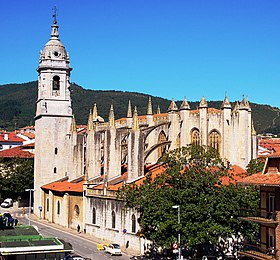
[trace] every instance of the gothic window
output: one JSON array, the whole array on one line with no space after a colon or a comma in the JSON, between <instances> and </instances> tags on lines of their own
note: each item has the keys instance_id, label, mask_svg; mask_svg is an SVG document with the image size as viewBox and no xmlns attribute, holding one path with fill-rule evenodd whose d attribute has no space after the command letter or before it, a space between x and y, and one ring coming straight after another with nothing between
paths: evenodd
<instances>
[{"instance_id":1,"label":"gothic window","mask_svg":"<svg viewBox=\"0 0 280 260\"><path fill-rule=\"evenodd\" d=\"M80 213L80 210L78 205L75 205L74 208L75 216L78 217Z\"/></svg>"},{"instance_id":2,"label":"gothic window","mask_svg":"<svg viewBox=\"0 0 280 260\"><path fill-rule=\"evenodd\" d=\"M53 91L59 91L60 89L60 77L58 76L54 76L53 79Z\"/></svg>"},{"instance_id":3,"label":"gothic window","mask_svg":"<svg viewBox=\"0 0 280 260\"><path fill-rule=\"evenodd\" d=\"M55 154L56 156L58 152L58 148L56 146L55 150Z\"/></svg>"},{"instance_id":4,"label":"gothic window","mask_svg":"<svg viewBox=\"0 0 280 260\"><path fill-rule=\"evenodd\" d=\"M134 214L132 216L132 233L135 233L136 231L136 218Z\"/></svg>"},{"instance_id":5,"label":"gothic window","mask_svg":"<svg viewBox=\"0 0 280 260\"><path fill-rule=\"evenodd\" d=\"M96 210L94 207L92 210L92 224L96 224Z\"/></svg>"},{"instance_id":6,"label":"gothic window","mask_svg":"<svg viewBox=\"0 0 280 260\"><path fill-rule=\"evenodd\" d=\"M115 213L116 212L112 211L112 228L116 228L116 218Z\"/></svg>"},{"instance_id":7,"label":"gothic window","mask_svg":"<svg viewBox=\"0 0 280 260\"><path fill-rule=\"evenodd\" d=\"M164 132L165 131L161 131L158 138L158 143L161 143L167 141L167 138ZM163 145L159 147L158 150L158 156L159 158L162 157L162 156L166 150L166 145Z\"/></svg>"},{"instance_id":8,"label":"gothic window","mask_svg":"<svg viewBox=\"0 0 280 260\"><path fill-rule=\"evenodd\" d=\"M57 215L61 214L60 213L60 201L57 201Z\"/></svg>"},{"instance_id":9,"label":"gothic window","mask_svg":"<svg viewBox=\"0 0 280 260\"><path fill-rule=\"evenodd\" d=\"M191 144L198 145L196 146L200 145L200 134L198 129L193 129L191 133Z\"/></svg>"},{"instance_id":10,"label":"gothic window","mask_svg":"<svg viewBox=\"0 0 280 260\"><path fill-rule=\"evenodd\" d=\"M220 146L221 138L219 133L215 130L214 130L210 132L208 139L208 146L214 148L219 152L220 152Z\"/></svg>"},{"instance_id":11,"label":"gothic window","mask_svg":"<svg viewBox=\"0 0 280 260\"><path fill-rule=\"evenodd\" d=\"M126 136L122 139L121 144L121 157L122 161L121 162L122 164L127 163L127 154L128 150L127 143L127 136Z\"/></svg>"},{"instance_id":12,"label":"gothic window","mask_svg":"<svg viewBox=\"0 0 280 260\"><path fill-rule=\"evenodd\" d=\"M58 173L57 172L57 168L55 166L54 168L54 174Z\"/></svg>"}]
</instances>

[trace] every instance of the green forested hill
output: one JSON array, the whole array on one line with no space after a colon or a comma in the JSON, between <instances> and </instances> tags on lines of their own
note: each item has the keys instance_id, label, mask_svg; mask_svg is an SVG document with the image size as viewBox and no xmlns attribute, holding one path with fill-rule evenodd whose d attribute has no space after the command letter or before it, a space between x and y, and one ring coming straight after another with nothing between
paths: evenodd
<instances>
[{"instance_id":1,"label":"green forested hill","mask_svg":"<svg viewBox=\"0 0 280 260\"><path fill-rule=\"evenodd\" d=\"M127 113L128 100L131 101L132 107L137 106L139 115L146 114L148 99L148 95L134 92L112 91L88 90L81 87L76 84L71 84L71 95L73 103L73 109L77 124L86 124L88 119L89 111L96 102L99 115L107 120L111 103L114 104L115 118L125 117ZM10 130L32 124L34 124L34 118L36 105L37 91L37 81L21 84L12 84L0 85L0 128L8 129ZM268 105L263 105L251 103L252 112L255 128L258 133L267 133L280 134L280 112L279 108L272 107ZM153 107L154 113L159 104L162 112L166 112L171 100L164 99L159 97L152 97ZM209 107L221 108L221 101L208 101ZM189 102L192 109L194 109L198 106L198 102ZM178 101L176 105L180 106L181 101Z\"/></svg>"}]
</instances>

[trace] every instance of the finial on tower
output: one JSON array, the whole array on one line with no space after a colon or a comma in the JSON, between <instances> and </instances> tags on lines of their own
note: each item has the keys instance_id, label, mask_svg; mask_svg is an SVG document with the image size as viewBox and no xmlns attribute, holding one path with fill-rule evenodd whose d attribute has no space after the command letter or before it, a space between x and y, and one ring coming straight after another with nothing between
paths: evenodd
<instances>
[{"instance_id":1,"label":"finial on tower","mask_svg":"<svg viewBox=\"0 0 280 260\"><path fill-rule=\"evenodd\" d=\"M152 115L153 114L152 107L152 101L150 96L149 95L148 106L147 111L147 115Z\"/></svg>"},{"instance_id":2,"label":"finial on tower","mask_svg":"<svg viewBox=\"0 0 280 260\"><path fill-rule=\"evenodd\" d=\"M128 118L132 118L132 112L130 99L128 103L127 117Z\"/></svg>"},{"instance_id":3,"label":"finial on tower","mask_svg":"<svg viewBox=\"0 0 280 260\"><path fill-rule=\"evenodd\" d=\"M109 126L111 127L115 127L115 121L114 112L113 103L110 108L109 117Z\"/></svg>"},{"instance_id":4,"label":"finial on tower","mask_svg":"<svg viewBox=\"0 0 280 260\"><path fill-rule=\"evenodd\" d=\"M54 11L53 16L53 23L56 24L57 24L57 10L56 6L54 6L53 11Z\"/></svg>"},{"instance_id":5,"label":"finial on tower","mask_svg":"<svg viewBox=\"0 0 280 260\"><path fill-rule=\"evenodd\" d=\"M133 117L132 130L139 130L139 122L137 108L135 105L134 114L133 112Z\"/></svg>"}]
</instances>

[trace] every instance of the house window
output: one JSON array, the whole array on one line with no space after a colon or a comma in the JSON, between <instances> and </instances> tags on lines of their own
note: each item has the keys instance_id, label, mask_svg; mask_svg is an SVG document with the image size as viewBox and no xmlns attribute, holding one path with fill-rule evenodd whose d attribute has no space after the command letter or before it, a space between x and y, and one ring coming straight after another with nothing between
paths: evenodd
<instances>
[{"instance_id":1,"label":"house window","mask_svg":"<svg viewBox=\"0 0 280 260\"><path fill-rule=\"evenodd\" d=\"M92 224L96 224L96 210L94 207L92 210Z\"/></svg>"},{"instance_id":2,"label":"house window","mask_svg":"<svg viewBox=\"0 0 280 260\"><path fill-rule=\"evenodd\" d=\"M79 207L80 206L76 205L74 207L75 216L78 217L79 217L80 212Z\"/></svg>"},{"instance_id":3,"label":"house window","mask_svg":"<svg viewBox=\"0 0 280 260\"><path fill-rule=\"evenodd\" d=\"M116 228L116 218L115 213L116 212L112 211L112 228Z\"/></svg>"},{"instance_id":4,"label":"house window","mask_svg":"<svg viewBox=\"0 0 280 260\"><path fill-rule=\"evenodd\" d=\"M61 202L57 201L57 215L61 214L60 213L60 203Z\"/></svg>"},{"instance_id":5,"label":"house window","mask_svg":"<svg viewBox=\"0 0 280 260\"><path fill-rule=\"evenodd\" d=\"M49 199L47 199L46 202L46 211L49 212Z\"/></svg>"},{"instance_id":6,"label":"house window","mask_svg":"<svg viewBox=\"0 0 280 260\"><path fill-rule=\"evenodd\" d=\"M55 166L54 168L54 174L58 173L57 172L57 168Z\"/></svg>"},{"instance_id":7,"label":"house window","mask_svg":"<svg viewBox=\"0 0 280 260\"><path fill-rule=\"evenodd\" d=\"M136 231L136 218L134 214L132 216L132 233L135 233Z\"/></svg>"},{"instance_id":8,"label":"house window","mask_svg":"<svg viewBox=\"0 0 280 260\"><path fill-rule=\"evenodd\" d=\"M55 154L56 156L58 152L58 148L56 146L55 150Z\"/></svg>"},{"instance_id":9,"label":"house window","mask_svg":"<svg viewBox=\"0 0 280 260\"><path fill-rule=\"evenodd\" d=\"M59 91L60 89L60 77L58 76L54 76L53 79L53 91Z\"/></svg>"},{"instance_id":10,"label":"house window","mask_svg":"<svg viewBox=\"0 0 280 260\"><path fill-rule=\"evenodd\" d=\"M191 133L191 144L198 146L200 145L200 134L198 129L194 129Z\"/></svg>"},{"instance_id":11,"label":"house window","mask_svg":"<svg viewBox=\"0 0 280 260\"><path fill-rule=\"evenodd\" d=\"M214 130L209 134L208 145L208 146L214 148L219 152L220 152L220 148L221 138L219 133L215 130Z\"/></svg>"},{"instance_id":12,"label":"house window","mask_svg":"<svg viewBox=\"0 0 280 260\"><path fill-rule=\"evenodd\" d=\"M268 209L269 213L273 214L275 210L275 194L273 193L269 193L269 198Z\"/></svg>"}]
</instances>

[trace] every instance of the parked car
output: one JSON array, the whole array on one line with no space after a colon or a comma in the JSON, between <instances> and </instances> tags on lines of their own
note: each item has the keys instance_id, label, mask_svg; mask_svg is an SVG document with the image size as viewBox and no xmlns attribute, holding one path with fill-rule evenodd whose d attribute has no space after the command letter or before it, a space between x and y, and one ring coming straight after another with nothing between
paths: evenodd
<instances>
[{"instance_id":1,"label":"parked car","mask_svg":"<svg viewBox=\"0 0 280 260\"><path fill-rule=\"evenodd\" d=\"M69 254L65 256L64 260L85 260L89 258L85 258L79 255L73 254Z\"/></svg>"},{"instance_id":2,"label":"parked car","mask_svg":"<svg viewBox=\"0 0 280 260\"><path fill-rule=\"evenodd\" d=\"M122 255L121 248L120 250L120 245L118 244L110 244L107 246L105 246L105 251L110 254L113 255Z\"/></svg>"},{"instance_id":3,"label":"parked car","mask_svg":"<svg viewBox=\"0 0 280 260\"><path fill-rule=\"evenodd\" d=\"M1 207L4 208L8 208L13 206L13 200L9 198L5 199L1 204Z\"/></svg>"}]
</instances>

